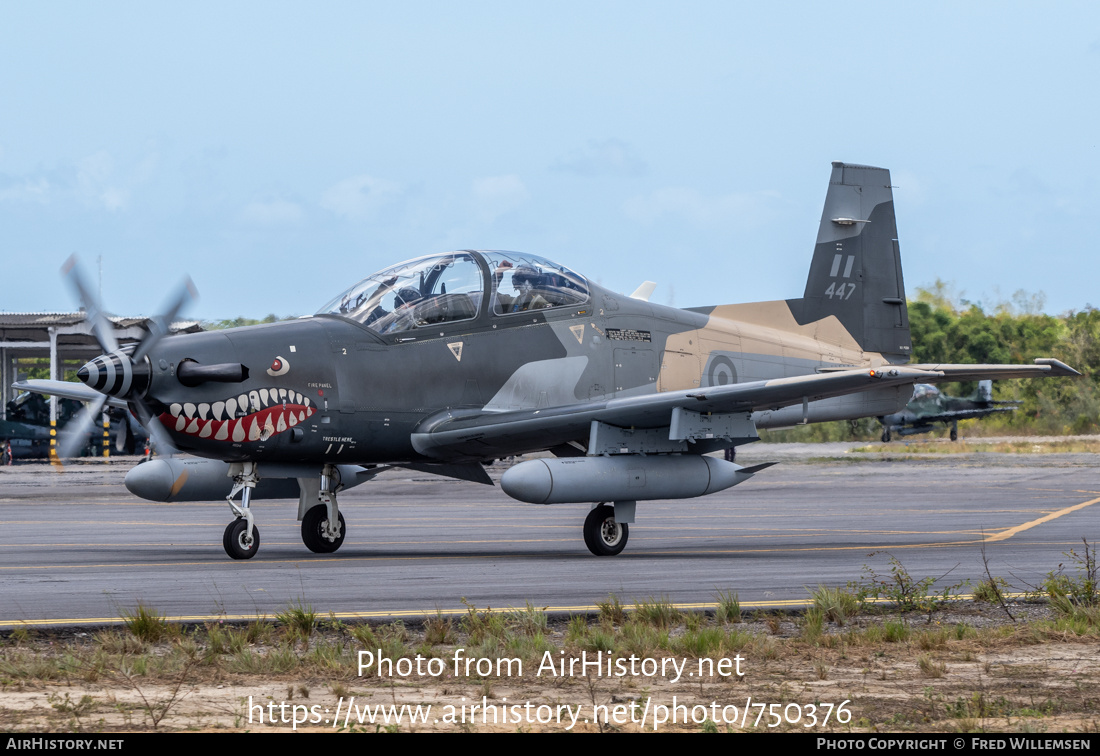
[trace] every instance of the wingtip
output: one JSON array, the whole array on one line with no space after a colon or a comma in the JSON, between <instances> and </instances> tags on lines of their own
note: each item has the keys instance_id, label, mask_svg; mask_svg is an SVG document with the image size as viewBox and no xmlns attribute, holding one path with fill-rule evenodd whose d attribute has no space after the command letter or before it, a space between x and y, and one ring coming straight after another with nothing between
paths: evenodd
<instances>
[{"instance_id":1,"label":"wingtip","mask_svg":"<svg viewBox=\"0 0 1100 756\"><path fill-rule=\"evenodd\" d=\"M1059 360L1052 358L1036 358L1034 364L1041 365L1047 365L1050 369L1049 374L1055 376L1081 376L1080 372L1072 368Z\"/></svg>"}]
</instances>

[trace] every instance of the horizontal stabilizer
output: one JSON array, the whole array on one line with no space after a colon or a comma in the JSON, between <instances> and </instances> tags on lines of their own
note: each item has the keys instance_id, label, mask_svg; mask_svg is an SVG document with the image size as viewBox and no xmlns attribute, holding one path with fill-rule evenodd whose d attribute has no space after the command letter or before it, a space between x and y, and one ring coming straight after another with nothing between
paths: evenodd
<instances>
[{"instance_id":1,"label":"horizontal stabilizer","mask_svg":"<svg viewBox=\"0 0 1100 756\"><path fill-rule=\"evenodd\" d=\"M1079 376L1080 373L1059 360L1051 358L1037 358L1034 365L1019 364L910 364L908 368L942 374L939 378L926 380L927 383L1008 378L1021 378L1055 376Z\"/></svg>"}]
</instances>

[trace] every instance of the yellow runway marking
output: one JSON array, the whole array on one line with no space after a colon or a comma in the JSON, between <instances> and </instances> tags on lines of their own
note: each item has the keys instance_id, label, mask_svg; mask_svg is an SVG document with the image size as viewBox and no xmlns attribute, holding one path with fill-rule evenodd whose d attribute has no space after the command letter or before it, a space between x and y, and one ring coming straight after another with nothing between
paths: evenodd
<instances>
[{"instance_id":1,"label":"yellow runway marking","mask_svg":"<svg viewBox=\"0 0 1100 756\"><path fill-rule=\"evenodd\" d=\"M1100 502L1100 498L1095 498L1088 501L1069 507L1059 510L1040 518L1008 529L998 534L985 539L987 543L1006 540L1017 534L1070 513L1080 510L1097 503Z\"/></svg>"},{"instance_id":2,"label":"yellow runway marking","mask_svg":"<svg viewBox=\"0 0 1100 756\"><path fill-rule=\"evenodd\" d=\"M414 617L429 617L438 614L456 616L465 616L470 609L464 608L360 612L332 612L336 619L345 620ZM123 624L124 620L118 617L103 617L99 618L84 618L37 620L0 620L0 626L37 626L91 624ZM165 620L171 622L202 622L223 620L234 621L252 621L260 617L271 620L274 615L262 614L226 614L165 616ZM741 601L742 609L773 607L798 607L810 605L811 600ZM540 606L543 611L552 613L599 612L599 607L594 605ZM713 602L705 603L679 603L672 605L681 610L714 609L718 606ZM521 607L487 608L478 611L496 614L525 610Z\"/></svg>"},{"instance_id":3,"label":"yellow runway marking","mask_svg":"<svg viewBox=\"0 0 1100 756\"><path fill-rule=\"evenodd\" d=\"M467 607L447 609L434 607L430 609L357 612L333 612L332 617L341 620L355 620L415 617L429 617L438 614L453 616L464 616L470 611ZM24 626L35 627L59 625L63 626L96 624L124 624L124 619L117 617L84 618L37 620L10 620L0 619L0 626ZM252 621L259 619L272 620L273 615L260 614L233 614L187 615L165 616L167 622ZM781 607L788 608L800 608L812 605L812 598L808 596L804 599L794 599L754 601L740 601L741 610ZM542 606L547 613L597 613L601 609L595 605ZM718 608L718 604L714 602L676 603L671 605L680 610L710 610ZM521 607L487 608L478 611L485 613L504 614L525 610ZM889 603L887 598L868 599L872 603ZM1027 594L1006 594L1006 598L1021 598ZM958 596L958 600L970 600L972 596L963 594ZM631 606L625 606L627 612L631 611Z\"/></svg>"}]
</instances>

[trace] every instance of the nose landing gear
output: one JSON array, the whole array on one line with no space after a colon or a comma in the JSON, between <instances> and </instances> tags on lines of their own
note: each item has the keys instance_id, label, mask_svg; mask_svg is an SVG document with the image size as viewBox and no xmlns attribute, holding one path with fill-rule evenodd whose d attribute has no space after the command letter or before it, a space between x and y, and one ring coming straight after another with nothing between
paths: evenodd
<instances>
[{"instance_id":1,"label":"nose landing gear","mask_svg":"<svg viewBox=\"0 0 1100 756\"><path fill-rule=\"evenodd\" d=\"M255 526L250 505L253 490L259 481L254 462L241 463L241 471L234 476L234 484L227 499L230 507L237 518L226 527L223 536L223 546L227 554L234 559L250 559L257 553L260 543L258 530ZM241 506L235 505L232 498L241 491Z\"/></svg>"}]
</instances>

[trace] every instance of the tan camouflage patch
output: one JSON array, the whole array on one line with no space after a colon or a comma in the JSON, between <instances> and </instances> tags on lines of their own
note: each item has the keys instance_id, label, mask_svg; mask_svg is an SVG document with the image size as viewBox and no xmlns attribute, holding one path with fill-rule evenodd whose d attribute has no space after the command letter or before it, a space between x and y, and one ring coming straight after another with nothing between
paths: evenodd
<instances>
[{"instance_id":1,"label":"tan camouflage patch","mask_svg":"<svg viewBox=\"0 0 1100 756\"><path fill-rule=\"evenodd\" d=\"M753 368L738 380L783 377L791 368L800 374L804 371L791 365L788 360L807 360L835 366L876 366L885 362L879 354L864 353L854 339L834 315L803 325L798 324L785 301L716 306L705 328L670 335L666 342L658 384L659 391L692 389L701 385L703 370L711 353L718 351L753 356Z\"/></svg>"}]
</instances>

